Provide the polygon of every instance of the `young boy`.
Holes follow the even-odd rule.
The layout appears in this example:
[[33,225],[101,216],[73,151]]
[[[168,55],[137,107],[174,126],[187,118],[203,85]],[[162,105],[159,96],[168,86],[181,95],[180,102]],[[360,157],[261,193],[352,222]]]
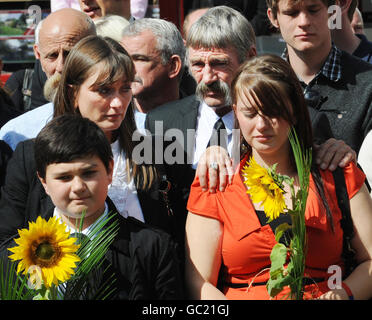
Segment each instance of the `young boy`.
[[333,27],[331,14],[335,12],[332,6],[342,4],[345,0],[267,0],[268,10],[268,16],[272,24],[279,29],[287,47],[287,59],[304,86],[305,98],[312,96],[314,104],[310,106],[326,114],[329,120],[334,138],[342,140],[358,153],[363,139],[372,128],[372,84],[370,80],[372,76],[372,66],[365,62],[335,47],[332,42],[331,33],[328,24]]
[[[82,229],[82,233],[86,233],[96,222],[99,218],[117,211],[115,206],[107,196],[107,190],[112,178],[113,158],[109,142],[101,129],[92,121],[77,115],[63,115],[52,120],[41,131],[35,139],[34,147],[36,167],[39,178],[47,194],[55,205],[47,211],[40,214],[45,218],[56,216],[62,219],[74,233],[76,227],[80,223],[82,212],[86,212]],[[119,225],[119,232],[107,252],[103,265],[109,265],[109,271],[115,274],[115,293],[109,298],[116,299],[178,299],[182,296],[180,291],[181,285],[180,277],[174,244],[171,240],[169,235],[159,230],[152,228],[133,218],[126,219],[116,213],[115,218]],[[34,221],[34,217],[29,217],[25,223],[24,227],[28,227],[28,221]]]

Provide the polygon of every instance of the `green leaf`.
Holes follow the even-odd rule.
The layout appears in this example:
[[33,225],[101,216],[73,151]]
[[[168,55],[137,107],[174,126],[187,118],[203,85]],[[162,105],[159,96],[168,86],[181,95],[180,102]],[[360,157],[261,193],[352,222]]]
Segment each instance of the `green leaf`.
[[283,269],[283,265],[285,264],[287,255],[287,250],[286,246],[280,243],[277,243],[273,248],[271,252],[270,257],[271,261],[270,276],[274,278],[275,277],[282,273]]
[[8,257],[2,256],[0,259],[0,300],[27,300],[31,299],[33,294],[33,290],[28,289],[27,284],[27,277],[16,273],[18,263],[9,260]]
[[[87,237],[82,238],[82,242],[77,254],[81,259],[77,266],[75,273],[68,282],[67,291],[66,288],[62,288],[62,295],[64,300],[87,299],[88,295],[94,299],[103,299],[109,295],[114,290],[113,287],[115,280],[112,275],[103,283],[101,287],[95,287],[93,293],[91,287],[87,293],[87,286],[89,279],[96,279],[98,274],[102,274],[102,270],[100,271],[102,265],[107,251],[114,240],[119,230],[119,225],[117,219],[117,213],[109,213],[107,218],[101,220],[88,232]],[[105,274],[106,268],[103,271]]]
[[282,291],[284,287],[289,285],[293,282],[293,278],[289,275],[284,276],[283,273],[281,276],[276,279],[271,279],[271,277],[267,283],[267,288],[268,292],[271,297],[275,297],[277,295]]
[[278,244],[280,240],[284,233],[289,229],[291,229],[291,226],[287,223],[282,223],[284,224],[280,224],[275,230],[275,239]]

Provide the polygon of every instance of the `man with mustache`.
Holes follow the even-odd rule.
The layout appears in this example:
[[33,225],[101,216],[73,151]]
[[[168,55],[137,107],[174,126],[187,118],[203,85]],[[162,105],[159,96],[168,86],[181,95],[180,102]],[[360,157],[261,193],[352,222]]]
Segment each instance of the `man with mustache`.
[[193,162],[191,167],[196,168],[199,158],[208,146],[216,122],[223,123],[227,134],[224,143],[231,153],[233,144],[232,133],[234,122],[234,116],[231,108],[230,89],[231,82],[240,64],[246,59],[256,55],[255,38],[254,31],[248,20],[237,11],[227,6],[211,8],[191,26],[186,40],[187,60],[189,69],[197,84],[196,94],[185,98],[159,107],[151,111],[147,116],[146,126],[151,132],[155,132],[155,121],[163,121],[164,132],[172,128],[178,128],[184,132],[184,137],[187,137],[187,129],[195,129],[195,140],[184,141],[193,152],[188,155],[189,162]]
[[[226,148],[230,156],[238,155],[234,146],[235,142],[239,142],[239,134],[233,135],[234,123],[235,119],[231,108],[230,85],[240,65],[247,59],[256,55],[255,36],[252,27],[246,18],[237,11],[227,6],[219,6],[210,9],[191,26],[186,42],[186,53],[189,69],[197,83],[196,94],[177,101],[171,102],[157,108],[148,113],[145,126],[155,135],[165,135],[164,141],[173,139],[167,136],[167,132],[173,132],[169,129],[179,129],[183,134],[183,140],[179,142],[182,146],[185,153],[183,163],[172,165],[168,174],[176,185],[182,190],[185,201],[187,201],[189,189],[195,175],[195,169],[198,168],[198,173],[202,186],[214,191],[219,177],[219,188],[223,190],[227,183],[226,174],[232,176],[233,170],[231,164],[231,160],[220,152],[213,154],[205,152],[216,131],[214,126],[219,122],[225,129],[225,135],[221,134],[220,145]],[[325,116],[310,109],[313,127],[320,142],[330,139],[322,147],[323,152],[319,152],[320,160],[328,166],[338,164],[342,161],[348,163],[356,154],[342,141],[331,139],[328,120]],[[195,135],[190,135],[190,129],[195,131]],[[206,175],[209,175],[209,187],[207,183]],[[159,132],[159,123],[163,131]],[[185,210],[185,204],[179,210]]]
[[[230,85],[239,66],[246,59],[256,55],[255,38],[252,27],[246,18],[237,11],[227,6],[211,8],[191,26],[186,42],[186,62],[191,73],[197,83],[196,94],[158,107],[147,113],[146,128],[157,137],[164,135],[164,158],[166,158],[166,150],[170,145],[167,141],[171,141],[172,145],[183,145],[175,151],[182,153],[176,155],[177,159],[183,158],[174,164],[164,161],[167,169],[167,175],[172,186],[177,192],[182,201],[170,199],[173,210],[186,219],[187,214],[186,205],[190,188],[195,175],[195,170],[200,157],[205,152],[210,140],[217,143],[215,125],[219,125],[222,129],[221,142],[232,155],[234,142],[233,136],[234,116],[231,106]],[[167,138],[167,133],[173,132],[176,128],[177,133],[182,132],[182,136],[173,141],[174,136]],[[158,129],[159,123],[163,130]]]
[[[34,48],[36,58],[40,60],[40,64],[48,79],[45,85],[49,99],[52,100],[54,91],[58,84],[58,80],[63,68],[65,60],[70,50],[78,41],[87,36],[96,34],[95,26],[92,20],[84,13],[74,9],[69,8],[65,8],[52,13],[38,25],[38,36]],[[53,103],[47,103],[37,108],[27,112],[7,122],[0,130],[0,139],[3,140],[14,150],[18,142],[35,137],[48,121],[52,119],[53,113]]]

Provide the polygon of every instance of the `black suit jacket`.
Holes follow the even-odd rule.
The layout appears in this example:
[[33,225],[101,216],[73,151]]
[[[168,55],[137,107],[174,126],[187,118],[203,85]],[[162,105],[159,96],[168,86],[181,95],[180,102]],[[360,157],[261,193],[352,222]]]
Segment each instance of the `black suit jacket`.
[[[163,139],[163,135],[167,135],[167,131],[171,129],[177,129],[181,131],[183,139],[179,143],[184,151],[182,162],[169,165],[164,163],[167,177],[175,188],[177,195],[172,204],[180,214],[186,217],[187,212],[186,207],[191,184],[195,176],[195,171],[192,167],[191,164],[195,139],[190,133],[197,128],[197,122],[198,110],[200,102],[194,94],[185,98],[167,103],[154,109],[147,114],[145,126],[155,137],[155,139]],[[165,150],[171,143],[177,143],[174,141],[168,142],[164,141],[163,146]],[[158,131],[160,122],[163,130]]]
[[32,75],[31,92],[31,103],[28,110],[24,104],[24,95],[23,90],[25,73],[26,69],[19,70],[13,73],[4,85],[9,90],[11,94],[11,98],[14,104],[16,109],[22,113],[38,107],[50,102],[44,98],[43,90],[44,86],[47,79],[46,75],[42,69],[41,64],[39,59],[36,59],[35,62]]
[[[170,300],[183,298],[183,287],[175,244],[168,234],[130,217],[126,219],[116,213],[115,218],[118,224],[118,233],[110,246],[100,267],[92,272],[85,284],[87,286],[85,299],[94,299],[102,289],[107,287],[106,281],[113,276],[114,282],[110,287],[113,291],[107,298],[125,300]],[[16,232],[3,242],[0,247],[1,257],[6,262],[9,254],[8,249],[15,246],[14,238],[18,238],[18,233]],[[29,212],[30,216],[25,216],[25,223],[19,228],[28,228],[28,221],[36,221],[38,214],[34,212]],[[53,216],[54,206],[45,211],[40,212],[40,216],[47,219]],[[111,200],[107,198],[108,209],[111,215],[117,211]],[[68,288],[67,286],[67,299],[71,299]]]
[[6,143],[2,140],[0,140],[0,187],[4,184],[5,176],[6,172],[7,164],[12,155],[13,151],[8,145],[7,143]]

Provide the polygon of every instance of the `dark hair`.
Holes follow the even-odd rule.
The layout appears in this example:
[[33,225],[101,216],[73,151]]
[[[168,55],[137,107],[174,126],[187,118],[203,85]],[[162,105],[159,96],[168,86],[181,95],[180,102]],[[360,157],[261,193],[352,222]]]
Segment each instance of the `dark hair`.
[[98,156],[103,163],[108,173],[110,162],[113,158],[111,147],[104,133],[95,123],[88,119],[77,115],[66,114],[55,118],[48,123],[40,132],[35,139],[34,149],[36,166],[37,172],[41,178],[45,178],[46,170],[47,166],[54,163],[70,162],[77,159],[89,156]]
[[[266,0],[267,6],[269,8],[272,10],[273,16],[276,20],[279,7],[279,4],[280,0]],[[334,0],[321,0],[321,1],[324,5],[328,7],[335,4],[337,2]],[[296,5],[297,3],[305,1],[303,0],[291,0],[292,3]]]
[[[248,60],[241,66],[232,82],[232,96],[233,104],[236,104],[238,98],[244,101],[248,100],[248,94],[255,103],[254,107],[264,115],[270,118],[281,118],[287,121],[294,129],[303,148],[306,149],[312,148],[314,160],[315,150],[313,140],[312,127],[308,107],[306,103],[300,83],[295,73],[287,61],[275,55],[265,55]],[[324,192],[324,188],[318,167],[314,161],[313,161],[311,170],[317,190],[323,201],[332,230],[333,225],[332,216]],[[251,147],[242,139],[242,154],[251,152]],[[292,165],[295,166],[294,156],[291,149],[291,157]]]
[[[103,63],[103,67],[101,72],[96,81],[96,86],[104,86],[115,82],[123,78],[129,82],[133,82],[135,73],[135,68],[132,59],[126,50],[115,40],[98,36],[87,36],[78,42],[73,48],[66,59],[61,78],[54,101],[54,118],[67,113],[74,114],[80,114],[78,108],[75,108],[75,98],[80,87],[89,76],[91,69],[99,63]],[[121,150],[124,150],[126,157],[126,167],[128,174],[128,182],[134,176],[137,189],[141,189],[146,190],[150,188],[156,177],[156,173],[154,167],[150,166],[139,166],[132,158],[133,149],[135,145],[132,138],[136,128],[134,117],[134,108],[132,102],[128,108],[124,119],[118,129],[113,132],[113,136],[118,138]]]
[[350,22],[353,20],[353,16],[359,4],[359,1],[357,0],[352,0],[349,7],[347,14],[348,17]]

